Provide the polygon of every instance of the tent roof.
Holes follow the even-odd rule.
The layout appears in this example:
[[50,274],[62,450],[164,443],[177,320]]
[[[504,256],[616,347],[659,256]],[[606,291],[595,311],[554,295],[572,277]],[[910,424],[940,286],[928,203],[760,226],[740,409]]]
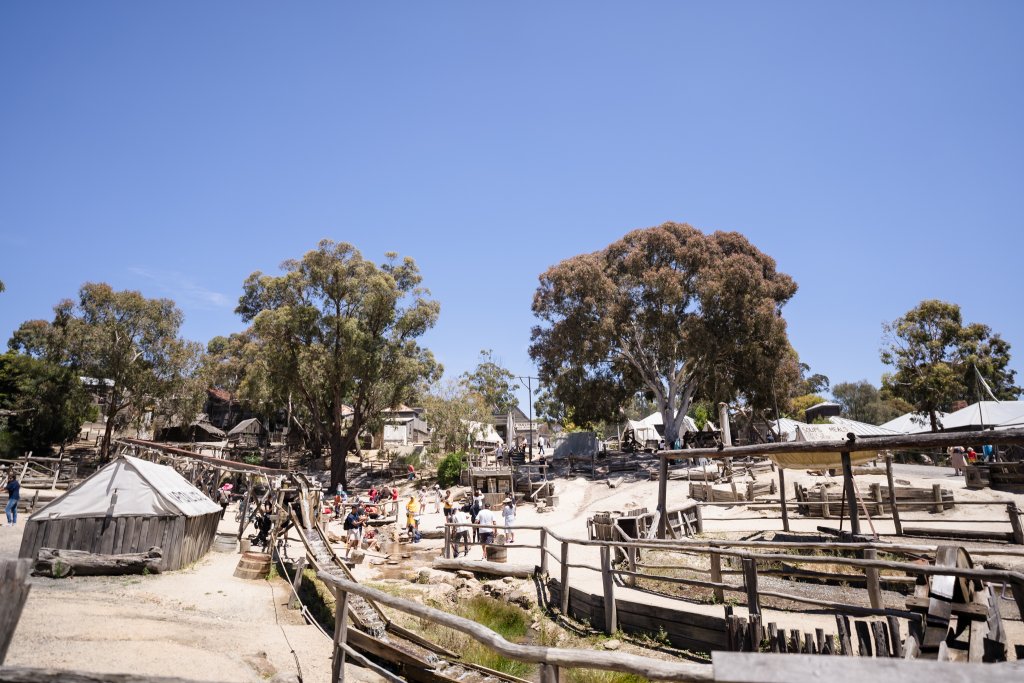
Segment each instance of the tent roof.
[[[930,425],[928,415],[914,412],[910,412],[882,424],[880,427],[902,434],[912,434],[930,432]],[[944,421],[948,414],[939,412],[937,414],[940,423]]]
[[970,405],[960,410],[945,416],[941,421],[943,430],[971,428],[1008,428],[1016,426],[1024,426],[1024,401],[982,401]]
[[780,441],[792,441],[796,439],[797,427],[806,426],[806,423],[796,420],[788,418],[780,418],[776,420],[769,420],[768,423],[773,430],[780,432]]
[[829,419],[832,424],[837,425],[859,437],[886,436],[894,436],[901,433],[891,429],[837,416],[832,416]]
[[172,468],[129,456],[121,456],[102,468],[79,485],[33,514],[29,519],[40,520],[64,518],[110,516],[199,516],[221,511],[220,507]]

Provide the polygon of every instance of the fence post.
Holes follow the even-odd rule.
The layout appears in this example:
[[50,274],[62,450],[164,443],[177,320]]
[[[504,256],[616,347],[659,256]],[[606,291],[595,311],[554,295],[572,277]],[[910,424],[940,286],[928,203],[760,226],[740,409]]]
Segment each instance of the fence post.
[[901,537],[903,534],[902,527],[896,500],[893,473],[893,458],[892,454],[887,453],[885,457],[887,480],[888,494],[896,535]]
[[778,469],[780,506],[783,529],[784,531],[789,532],[790,528],[787,505],[786,504],[786,492],[784,472],[784,468],[780,465]]
[[288,604],[288,609],[298,609],[302,606],[298,597],[298,593],[301,583],[306,562],[306,557],[303,555],[297,559],[294,565],[294,574],[292,586],[293,592]]
[[941,484],[933,484],[932,487],[933,500],[934,500],[936,504],[933,509],[934,512],[939,513],[943,512],[943,507],[941,489]]
[[761,611],[759,603],[758,585],[756,561],[750,558],[744,558],[742,561],[747,597],[748,614],[753,615],[760,615]]
[[244,499],[241,503],[241,511],[238,531],[237,536],[240,541],[247,526],[249,521],[249,508],[252,492],[252,480],[251,476],[247,476],[246,481],[246,493]]
[[[636,573],[637,569],[637,550],[634,546],[627,547],[627,555],[630,572]],[[636,587],[636,576],[629,576],[626,582],[629,587]]]
[[336,602],[335,624],[332,666],[332,683],[344,683],[345,677],[344,669],[345,657],[345,648],[347,637],[347,612],[348,592],[332,587]]
[[[721,560],[721,553],[712,551],[710,554],[710,572],[712,581],[718,583],[722,583]],[[724,589],[721,587],[715,587],[713,590],[714,598],[719,604],[724,603]]]
[[561,586],[560,585],[561,592],[560,609],[563,615],[569,616],[569,569],[568,565],[569,545],[568,541],[562,541],[560,558],[561,566],[560,570],[561,574],[560,578]]
[[610,547],[606,545],[601,545],[600,551],[603,591],[605,628],[605,633],[611,635],[617,630],[617,613],[615,603],[613,577],[611,571],[611,556]]
[[444,527],[444,536],[443,557],[448,560],[451,556],[451,528],[447,520]]
[[668,471],[668,459],[661,455],[659,466],[658,503],[657,538],[662,539],[667,539],[667,495]]
[[848,509],[850,522],[850,531],[853,536],[857,536],[861,533],[860,528],[859,511],[857,505],[857,497],[852,469],[852,465],[850,452],[841,452],[841,458],[844,481],[844,485],[846,489],[846,504]]
[[540,668],[540,683],[559,683],[560,674],[558,666],[544,663]]
[[[884,609],[881,593],[879,577],[879,570],[876,568],[865,568],[864,570],[866,581],[866,585],[869,595],[870,604],[873,609]],[[877,558],[877,551],[873,548],[868,548],[863,551],[863,559],[873,560]]]
[[27,581],[30,569],[33,563],[31,559],[25,559],[0,561],[0,664],[2,666],[19,620],[31,586]]
[[1024,527],[1021,520],[1020,512],[1015,503],[1012,502],[1007,505],[1007,510],[1012,531],[1012,542],[1019,545],[1024,545]]
[[548,555],[546,546],[547,544],[547,531],[546,527],[542,527],[540,531],[540,539],[539,543],[540,547],[540,572],[542,576],[548,576]]

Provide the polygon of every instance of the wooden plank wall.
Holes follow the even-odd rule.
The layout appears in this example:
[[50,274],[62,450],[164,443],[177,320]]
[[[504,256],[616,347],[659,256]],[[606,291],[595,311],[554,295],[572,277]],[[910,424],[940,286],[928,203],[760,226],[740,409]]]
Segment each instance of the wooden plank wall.
[[163,565],[166,570],[174,570],[195,562],[209,550],[217,531],[221,513],[219,511],[202,517],[164,516],[138,516],[110,518],[73,518],[31,521],[27,523],[19,554],[20,557],[35,558],[42,547],[80,550],[98,554],[117,554],[143,552],[154,546],[160,547],[165,555]]
[[[725,618],[716,617],[659,607],[653,611],[650,605],[622,600],[615,600],[619,626],[626,633],[642,634],[655,639],[663,632],[674,647],[695,651],[709,652],[728,648],[728,643]],[[604,596],[592,594],[570,587],[569,592],[569,616],[575,620],[589,623],[594,629],[604,630]],[[550,579],[548,585],[552,603],[560,603],[560,583],[555,579]]]

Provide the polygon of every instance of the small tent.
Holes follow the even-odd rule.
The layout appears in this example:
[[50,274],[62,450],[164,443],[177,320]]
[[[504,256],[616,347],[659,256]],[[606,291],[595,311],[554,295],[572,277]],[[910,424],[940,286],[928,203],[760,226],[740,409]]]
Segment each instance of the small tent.
[[155,546],[163,550],[163,569],[174,570],[192,563],[206,553],[215,537],[222,512],[221,507],[196,488],[172,468],[128,456],[120,456],[74,488],[31,515],[26,525],[19,556],[35,558],[41,547],[81,550],[98,554],[114,554],[144,552]]

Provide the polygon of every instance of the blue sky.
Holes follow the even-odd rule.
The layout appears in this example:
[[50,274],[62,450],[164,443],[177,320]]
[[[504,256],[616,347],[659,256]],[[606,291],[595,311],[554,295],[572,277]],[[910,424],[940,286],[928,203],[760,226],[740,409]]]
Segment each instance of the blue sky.
[[881,326],[928,297],[959,302],[968,320],[988,323],[1014,346],[1018,371],[1024,349],[1020,262],[1024,235],[1024,2],[741,3],[482,2],[239,3],[9,2],[0,4],[0,276],[9,290],[0,297],[0,338],[27,318],[50,318],[52,306],[89,280],[174,298],[186,313],[185,336],[201,341],[242,328],[233,311],[245,275],[302,254],[324,237],[351,242],[372,259],[391,249],[415,258],[443,310],[426,342],[453,375],[475,365],[478,350],[489,347],[516,373],[529,374],[530,301],[540,272],[565,257],[602,248],[629,230],[672,220],[743,233],[795,278],[801,289],[785,310],[793,345],[814,370],[842,380],[879,379]]

